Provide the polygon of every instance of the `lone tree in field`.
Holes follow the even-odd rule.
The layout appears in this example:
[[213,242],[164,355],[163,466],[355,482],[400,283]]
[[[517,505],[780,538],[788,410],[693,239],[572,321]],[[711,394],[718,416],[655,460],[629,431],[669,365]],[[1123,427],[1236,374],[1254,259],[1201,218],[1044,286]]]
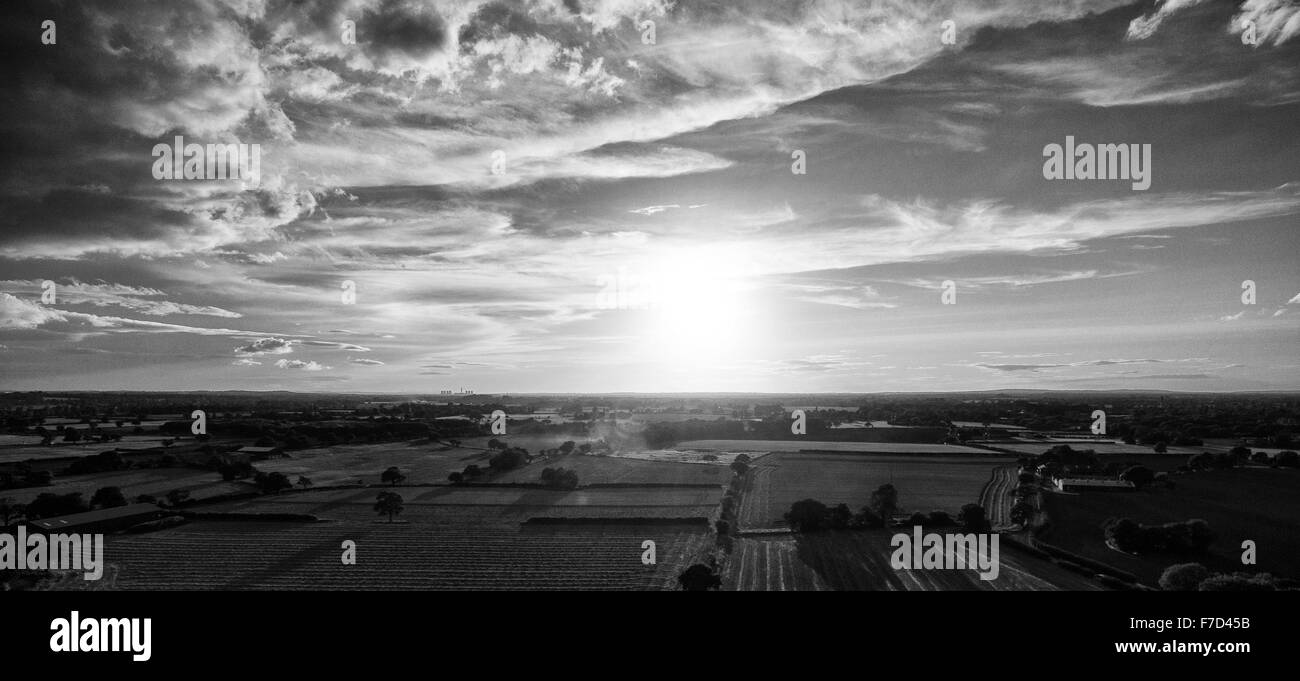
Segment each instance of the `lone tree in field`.
[[399,468],[394,466],[387,469],[381,474],[381,481],[394,486],[405,481],[406,477],[400,470]]
[[738,475],[744,475],[748,470],[751,459],[747,454],[743,453],[737,455],[731,464],[732,470]]
[[123,506],[127,505],[128,502],[120,488],[115,486],[99,488],[92,496],[90,503],[92,507],[110,508]]
[[403,498],[398,493],[385,491],[380,493],[376,498],[375,511],[381,515],[388,515],[389,523],[393,522],[393,516],[402,512],[403,508]]
[[300,475],[296,481],[296,485],[304,489],[313,486],[313,482],[308,478],[304,476]]
[[990,531],[991,527],[986,515],[985,509],[978,504],[969,503],[962,506],[959,516],[959,520],[966,532],[982,533]]
[[868,507],[888,525],[889,520],[900,510],[898,502],[898,492],[892,484],[886,483],[872,492]]
[[690,591],[718,590],[722,583],[721,578],[706,565],[698,563],[689,567],[678,576],[679,585],[683,590]]
[[784,514],[784,518],[792,529],[798,532],[815,532],[825,528],[828,524],[830,511],[826,505],[814,499],[806,499],[793,503],[789,511]]
[[1141,488],[1153,482],[1155,478],[1154,472],[1150,469],[1144,466],[1138,465],[1129,468],[1122,473],[1120,478],[1132,483],[1135,488]]

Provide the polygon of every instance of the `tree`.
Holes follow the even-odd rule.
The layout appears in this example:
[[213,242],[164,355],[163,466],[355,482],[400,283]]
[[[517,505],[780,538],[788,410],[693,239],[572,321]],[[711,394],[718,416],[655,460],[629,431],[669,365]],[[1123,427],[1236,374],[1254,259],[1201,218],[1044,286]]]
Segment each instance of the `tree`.
[[1196,591],[1202,582],[1211,576],[1210,571],[1204,566],[1198,563],[1183,563],[1172,565],[1165,569],[1158,581],[1160,588],[1167,591]]
[[464,477],[463,473],[459,472],[453,472],[449,474],[448,479],[451,483],[455,484],[459,484],[464,481]]
[[24,515],[29,520],[35,520],[83,512],[89,510],[80,493],[57,494],[45,492],[38,495],[33,501],[28,504]]
[[1129,518],[1110,518],[1103,525],[1104,535],[1107,542],[1124,551],[1135,551],[1142,548],[1143,530],[1142,526]]
[[241,461],[225,464],[221,464],[216,468],[224,481],[231,481],[241,479],[246,479],[254,476],[258,473],[250,463]]
[[1242,573],[1237,573],[1229,575],[1225,574],[1208,577],[1199,584],[1199,591],[1275,591],[1276,587],[1270,575],[1265,574],[1253,575]]
[[793,504],[788,512],[783,516],[792,529],[799,532],[813,532],[823,529],[827,523],[829,509],[822,503],[813,499],[804,499]]
[[718,590],[722,583],[721,578],[706,565],[698,563],[690,566],[677,577],[681,589],[688,591]]
[[1162,454],[1167,452],[1167,444],[1163,441],[1159,441],[1155,443],[1153,448],[1156,453],[1160,453]]
[[314,483],[308,478],[304,476],[300,475],[296,481],[296,485],[304,489],[312,487]]
[[562,489],[575,489],[578,485],[578,477],[576,472],[568,469],[546,467],[542,472],[540,477],[542,484],[551,487]]
[[747,471],[752,460],[747,454],[741,453],[736,456],[730,466],[736,475],[744,475]]
[[405,481],[406,477],[398,467],[393,466],[386,469],[381,475],[381,482],[387,483],[393,486]]
[[830,528],[840,530],[848,529],[852,525],[853,519],[853,514],[850,508],[847,504],[842,503],[830,510],[827,521]]
[[1188,528],[1191,550],[1203,551],[1207,549],[1213,542],[1215,536],[1207,521],[1200,519],[1189,519],[1185,524]]
[[175,489],[170,491],[165,495],[168,502],[172,507],[177,507],[188,501],[190,495],[187,490]]
[[517,447],[510,447],[500,451],[500,452],[489,459],[489,467],[495,471],[505,471],[520,467],[526,464],[528,459],[528,455],[525,449]]
[[1293,468],[1300,467],[1300,454],[1294,451],[1287,450],[1279,452],[1273,457],[1271,462],[1274,467],[1289,467]]
[[1027,525],[1032,519],[1035,513],[1035,509],[1033,505],[1027,502],[1021,501],[1012,506],[1009,512],[1009,516],[1012,522],[1022,525]]
[[857,527],[872,528],[879,528],[884,526],[884,520],[874,511],[869,507],[863,507],[858,514],[853,517],[853,525]]
[[92,496],[90,503],[91,507],[111,508],[116,507],[125,506],[128,502],[120,488],[115,486],[109,486],[98,489]]
[[67,428],[64,432],[64,442],[74,443],[78,442],[82,439],[82,435],[79,429],[71,428]]
[[898,501],[898,492],[892,484],[886,483],[872,492],[869,502],[869,508],[887,524],[891,518],[901,510]]
[[956,523],[947,512],[940,510],[932,510],[929,514],[926,527],[946,527],[955,525]]
[[570,454],[574,450],[576,443],[572,440],[563,442],[559,447],[560,454],[566,455]]
[[1151,483],[1155,478],[1154,472],[1150,469],[1144,466],[1133,466],[1124,471],[1120,476],[1121,479],[1131,482],[1137,488],[1141,488]]
[[978,504],[969,503],[962,506],[959,516],[959,521],[964,529],[969,532],[982,533],[990,531],[990,524],[987,519],[985,509]]
[[506,444],[496,438],[491,438],[488,442],[488,450],[503,449],[507,446],[505,445]]
[[268,474],[259,472],[255,477],[255,482],[263,493],[276,493],[282,490],[292,488],[293,484],[284,473],[276,471]]
[[0,516],[3,519],[1,524],[8,526],[11,518],[16,518],[24,515],[26,508],[25,504],[21,504],[10,498],[0,498]]
[[373,509],[380,515],[387,515],[390,523],[393,522],[393,516],[402,512],[403,508],[403,499],[398,493],[385,491],[379,494],[376,498],[376,503]]

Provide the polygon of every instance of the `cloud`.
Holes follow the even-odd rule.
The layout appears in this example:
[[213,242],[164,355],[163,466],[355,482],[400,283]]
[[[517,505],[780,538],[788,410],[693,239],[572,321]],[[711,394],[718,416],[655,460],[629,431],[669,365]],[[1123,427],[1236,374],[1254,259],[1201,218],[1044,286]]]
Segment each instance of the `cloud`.
[[322,365],[315,361],[281,359],[276,361],[275,366],[282,369],[291,369],[307,371],[319,371],[332,369],[332,367]]
[[33,329],[51,321],[61,321],[66,318],[63,313],[32,302],[25,301],[7,293],[0,293],[0,329]]
[[672,209],[680,208],[681,206],[677,204],[670,204],[666,205],[656,205],[633,209],[628,212],[648,216]]
[[1150,37],[1167,18],[1183,9],[1200,4],[1203,0],[1157,0],[1157,8],[1153,13],[1135,18],[1130,23],[1125,37],[1130,40],[1142,40]]
[[230,363],[234,366],[261,366],[262,362],[246,358],[241,358],[243,359],[237,359]]
[[1280,45],[1300,33],[1300,5],[1290,0],[1247,0],[1240,5],[1238,14],[1233,18],[1228,32],[1240,34],[1246,31],[1246,22],[1252,22],[1256,28],[1256,36],[1262,44],[1272,40],[1274,46]]
[[1036,372],[1043,369],[1069,366],[1061,364],[987,364],[981,363],[976,365],[979,367],[1004,372],[1019,372],[1023,371],[1030,372]]
[[[74,279],[69,282],[56,282],[56,299],[58,305],[70,305],[89,304],[99,307],[116,306],[150,316],[165,316],[177,314],[214,316],[228,318],[241,318],[241,314],[213,306],[205,306],[150,299],[167,295],[162,291],[151,288],[108,283],[83,283]],[[42,290],[40,280],[10,280],[0,282],[0,286],[23,293],[31,293],[38,296]]]
[[322,347],[333,349],[360,352],[369,352],[371,348],[353,344],[329,341],[311,340],[302,340],[295,343],[296,344],[309,346]]
[[359,358],[352,358],[348,361],[353,364],[368,366],[382,366],[386,364],[381,361],[371,359]]
[[269,337],[264,338],[259,338],[246,345],[235,348],[235,354],[253,355],[255,356],[277,354],[287,354],[292,353],[292,349],[293,341],[281,338]]

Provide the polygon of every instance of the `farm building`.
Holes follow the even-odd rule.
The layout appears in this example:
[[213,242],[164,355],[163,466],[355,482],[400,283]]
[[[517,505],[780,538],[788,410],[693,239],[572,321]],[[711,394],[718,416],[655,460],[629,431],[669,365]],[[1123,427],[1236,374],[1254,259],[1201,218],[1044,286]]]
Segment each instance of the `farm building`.
[[153,504],[129,504],[129,505],[43,519],[30,522],[29,526],[34,530],[46,533],[57,532],[110,532],[127,528],[140,523],[156,519],[163,514],[163,510]]
[[1083,477],[1079,476],[1072,477],[1060,477],[1053,479],[1054,486],[1061,491],[1112,490],[1132,490],[1136,488],[1132,482],[1112,477],[1096,476]]
[[269,447],[243,446],[234,453],[247,455],[250,459],[255,460],[265,459],[275,456],[284,456],[283,448],[277,447]]

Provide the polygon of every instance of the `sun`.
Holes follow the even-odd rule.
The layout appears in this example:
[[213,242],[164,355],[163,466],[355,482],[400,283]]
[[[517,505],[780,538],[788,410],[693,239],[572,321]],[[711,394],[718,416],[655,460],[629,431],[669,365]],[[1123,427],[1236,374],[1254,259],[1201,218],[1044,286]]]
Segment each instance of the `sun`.
[[750,301],[752,291],[749,278],[734,258],[724,257],[710,250],[680,254],[654,268],[649,278],[648,307],[643,318],[641,355],[645,358],[666,368],[711,371],[753,350],[761,341],[753,331],[754,307]]

